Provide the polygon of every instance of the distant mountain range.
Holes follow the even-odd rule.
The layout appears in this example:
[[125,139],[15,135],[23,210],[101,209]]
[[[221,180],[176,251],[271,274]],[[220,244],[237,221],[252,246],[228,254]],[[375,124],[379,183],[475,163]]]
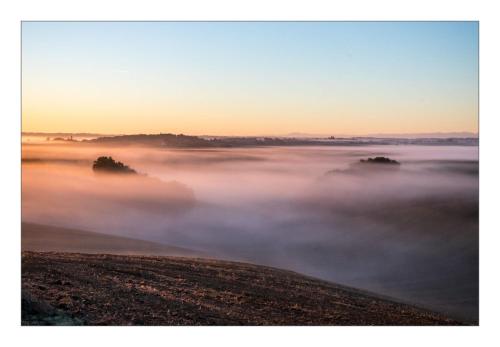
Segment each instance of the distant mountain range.
[[361,137],[366,138],[366,137],[389,138],[456,138],[454,137],[463,138],[476,138],[480,135],[478,133],[468,132],[439,132],[417,133],[376,133],[360,135],[358,134],[315,134],[295,132],[284,135],[286,137],[300,137],[315,138],[335,136],[336,137],[354,137],[358,138]]

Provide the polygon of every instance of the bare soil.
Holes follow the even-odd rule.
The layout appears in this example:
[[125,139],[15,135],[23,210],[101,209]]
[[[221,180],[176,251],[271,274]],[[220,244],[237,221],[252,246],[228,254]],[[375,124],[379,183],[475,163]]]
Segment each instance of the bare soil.
[[43,252],[26,252],[22,252],[22,325],[29,325],[461,325],[462,322],[447,318],[439,314],[377,296],[373,294],[308,277],[289,271],[244,263],[194,258]]

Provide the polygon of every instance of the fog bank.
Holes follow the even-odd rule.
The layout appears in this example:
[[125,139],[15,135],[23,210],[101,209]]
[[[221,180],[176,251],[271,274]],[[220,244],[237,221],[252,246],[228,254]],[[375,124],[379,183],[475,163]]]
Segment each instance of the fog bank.
[[[162,242],[205,252],[216,257],[247,261],[290,269],[343,284],[359,287],[467,318],[478,318],[478,147],[412,146],[297,147],[168,150],[170,149],[99,147],[59,144],[23,144],[22,215],[23,221],[68,227]],[[147,176],[133,177],[100,177],[92,172],[92,162],[99,156],[111,156]],[[385,155],[402,163],[398,170],[352,170],[352,165],[363,158]]]

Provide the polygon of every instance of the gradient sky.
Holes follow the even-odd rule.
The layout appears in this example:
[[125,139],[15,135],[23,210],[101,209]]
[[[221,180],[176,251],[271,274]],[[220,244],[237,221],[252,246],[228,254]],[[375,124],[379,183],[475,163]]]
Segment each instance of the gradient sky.
[[170,132],[192,134],[235,135],[278,135],[296,132],[319,134],[349,134],[478,131],[478,22],[470,22],[211,22],[23,22],[22,27],[22,131],[59,132],[140,133]]

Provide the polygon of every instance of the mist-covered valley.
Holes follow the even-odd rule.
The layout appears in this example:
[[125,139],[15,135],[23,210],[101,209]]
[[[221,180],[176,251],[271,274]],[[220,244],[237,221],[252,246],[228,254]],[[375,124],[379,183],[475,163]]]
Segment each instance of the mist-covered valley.
[[[182,149],[106,146],[73,143],[25,144],[22,149],[22,220],[28,222],[74,228],[165,243],[200,251],[213,257],[263,264],[292,270],[338,283],[356,287],[421,305],[465,319],[478,319],[478,147],[474,146],[318,146]],[[134,176],[100,175],[93,172],[91,163],[100,156],[112,156],[140,173]],[[378,156],[388,157],[402,163],[397,168],[381,169],[358,165],[360,159]]]

